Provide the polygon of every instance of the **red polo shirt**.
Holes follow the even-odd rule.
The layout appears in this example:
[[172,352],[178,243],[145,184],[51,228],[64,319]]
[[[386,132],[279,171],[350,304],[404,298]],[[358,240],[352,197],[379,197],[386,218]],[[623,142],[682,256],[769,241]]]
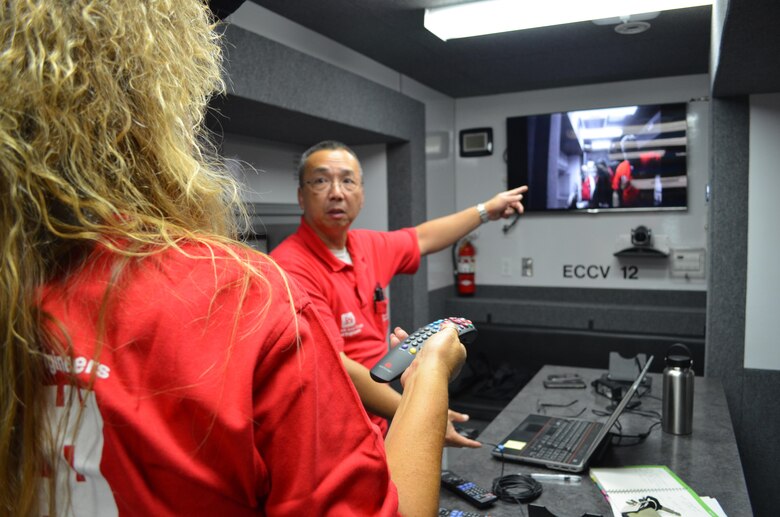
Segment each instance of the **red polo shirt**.
[[[96,250],[86,267],[68,276],[67,283],[52,283],[43,290],[41,309],[53,318],[52,329],[66,328],[74,356],[45,356],[54,384],[49,386],[52,426],[67,423],[60,461],[52,471],[60,479],[58,503],[72,503],[74,515],[235,516],[284,515],[360,516],[397,514],[397,491],[389,476],[382,438],[370,422],[317,314],[307,296],[292,282],[288,283],[269,259],[241,248],[233,250],[261,271],[263,279],[248,279],[240,264],[221,248],[184,243],[182,254],[172,249],[128,265],[106,306],[104,296],[118,258],[108,251]],[[75,419],[81,421],[75,440],[69,429]],[[71,394],[74,398],[70,419],[64,410]],[[98,315],[105,309],[105,328],[98,325]],[[72,375],[79,381],[78,387],[71,386]]]
[[[272,251],[271,255],[308,293],[334,339],[337,351],[344,351],[348,357],[370,368],[388,351],[388,330],[387,300],[375,301],[378,285],[383,298],[386,294],[384,290],[394,276],[401,273],[412,274],[419,268],[420,256],[416,230],[411,228],[388,232],[365,230],[349,230],[346,245],[353,263],[349,265],[336,258],[310,226],[302,219],[298,230]],[[388,426],[384,419],[372,416],[373,421],[385,432]]]

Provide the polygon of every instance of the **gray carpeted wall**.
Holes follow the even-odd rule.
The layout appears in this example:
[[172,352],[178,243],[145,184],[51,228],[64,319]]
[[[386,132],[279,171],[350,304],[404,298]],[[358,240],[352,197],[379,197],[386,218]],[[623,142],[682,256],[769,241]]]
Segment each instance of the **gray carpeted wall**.
[[744,368],[748,233],[748,195],[750,131],[750,106],[748,96],[712,99],[712,140],[711,197],[709,211],[709,242],[706,375],[719,378],[723,384],[731,413],[752,505],[755,515],[776,515],[780,502],[780,472],[777,468],[777,460],[780,456],[780,407],[777,403],[777,395],[780,391],[780,371]]

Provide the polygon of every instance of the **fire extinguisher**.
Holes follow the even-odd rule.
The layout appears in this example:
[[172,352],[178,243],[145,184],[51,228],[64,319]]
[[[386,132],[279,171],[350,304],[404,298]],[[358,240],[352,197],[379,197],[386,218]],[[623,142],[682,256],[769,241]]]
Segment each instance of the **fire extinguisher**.
[[475,276],[476,264],[475,260],[476,250],[469,239],[465,239],[460,246],[457,252],[456,284],[457,292],[460,296],[473,296],[476,288],[475,281]]

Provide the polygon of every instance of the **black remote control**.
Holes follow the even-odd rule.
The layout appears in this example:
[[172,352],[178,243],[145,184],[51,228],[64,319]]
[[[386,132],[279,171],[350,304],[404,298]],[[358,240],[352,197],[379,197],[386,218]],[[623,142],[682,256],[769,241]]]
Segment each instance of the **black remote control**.
[[378,382],[390,382],[398,378],[410,365],[428,337],[439,331],[443,323],[450,322],[456,325],[461,342],[469,345],[476,337],[476,329],[470,320],[462,318],[450,317],[432,322],[411,334],[401,343],[389,351],[370,371],[371,377]]
[[444,508],[439,508],[438,516],[441,517],[490,517],[485,514],[481,514],[479,513],[448,509]]
[[441,481],[443,486],[476,507],[482,509],[494,504],[498,499],[496,495],[491,492],[480,487],[474,483],[466,480],[451,471],[443,470],[441,474]]

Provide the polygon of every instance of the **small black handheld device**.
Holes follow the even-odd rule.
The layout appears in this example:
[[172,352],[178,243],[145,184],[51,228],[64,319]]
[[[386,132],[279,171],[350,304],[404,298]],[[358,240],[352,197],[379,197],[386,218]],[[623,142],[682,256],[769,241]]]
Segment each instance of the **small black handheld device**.
[[441,329],[444,323],[454,323],[462,343],[469,344],[476,338],[477,332],[472,322],[466,319],[457,317],[447,317],[430,323],[412,333],[401,343],[389,351],[370,371],[371,376],[375,381],[387,383],[397,379],[407,369],[421,349],[426,340]]
[[485,489],[480,487],[474,483],[463,478],[451,471],[447,470],[443,470],[441,474],[441,482],[444,487],[457,495],[477,508],[481,509],[489,507],[497,501],[497,496],[491,492]]
[[544,387],[550,389],[585,389],[587,386],[583,379],[577,374],[550,374],[543,382]]

